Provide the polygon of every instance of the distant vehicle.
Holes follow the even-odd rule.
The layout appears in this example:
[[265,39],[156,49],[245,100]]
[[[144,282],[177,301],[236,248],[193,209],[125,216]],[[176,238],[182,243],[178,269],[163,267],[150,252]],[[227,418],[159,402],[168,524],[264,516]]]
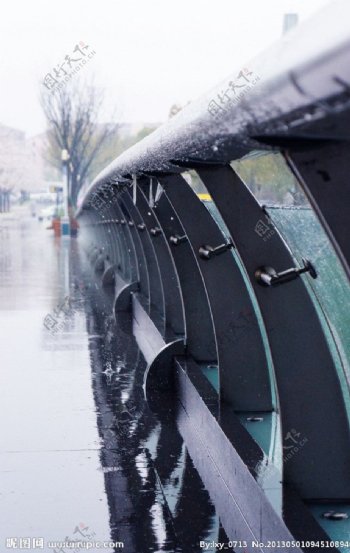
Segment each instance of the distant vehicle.
[[40,192],[30,193],[30,199],[38,204],[50,204],[55,202],[56,200],[56,193],[54,192],[49,192],[44,191]]

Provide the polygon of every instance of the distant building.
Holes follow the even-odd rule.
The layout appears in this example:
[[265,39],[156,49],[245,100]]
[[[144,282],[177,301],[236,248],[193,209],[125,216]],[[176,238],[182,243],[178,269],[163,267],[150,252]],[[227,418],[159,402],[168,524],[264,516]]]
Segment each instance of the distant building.
[[[0,124],[0,189],[4,191],[8,190],[18,194],[23,190],[23,193],[49,191],[52,187],[60,184],[62,180],[62,172],[59,168],[55,169],[47,160],[47,136],[46,132],[27,138],[23,131]],[[115,135],[111,135],[110,139],[105,144],[100,154],[101,160],[97,157],[92,166],[92,173],[96,174],[123,151],[157,128],[158,123],[128,122],[122,122],[118,127]]]
[[49,166],[45,159],[46,132],[33,137],[26,138],[25,132],[11,127],[0,124],[0,188],[12,190],[15,192],[25,191],[26,192],[47,190],[52,180],[58,181],[59,177],[56,171]]
[[6,126],[0,124],[0,187],[8,189],[24,189],[27,185],[27,164],[28,160],[27,153],[25,133],[22,131]]

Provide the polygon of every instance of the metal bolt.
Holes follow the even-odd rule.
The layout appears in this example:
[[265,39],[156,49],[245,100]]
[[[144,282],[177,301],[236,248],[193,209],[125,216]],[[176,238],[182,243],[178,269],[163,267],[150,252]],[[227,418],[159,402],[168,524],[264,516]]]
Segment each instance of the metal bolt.
[[121,222],[120,223],[123,225],[127,224],[125,223],[127,222],[123,219],[119,221]]
[[146,227],[145,228],[145,224],[138,224],[137,227],[140,231],[144,231]]
[[134,222],[130,220],[128,223],[130,227],[133,227],[134,226]]

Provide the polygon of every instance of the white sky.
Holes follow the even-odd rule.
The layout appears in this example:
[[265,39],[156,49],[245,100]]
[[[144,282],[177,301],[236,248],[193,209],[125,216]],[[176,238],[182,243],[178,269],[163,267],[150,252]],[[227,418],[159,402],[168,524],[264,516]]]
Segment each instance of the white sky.
[[168,0],[61,0],[55,3],[47,0],[1,0],[0,39],[0,122],[26,131],[29,135],[41,132],[45,127],[38,100],[40,83],[52,67],[62,63],[66,54],[71,54],[75,45],[80,41],[87,43],[96,51],[96,55],[80,72],[82,76],[96,75],[96,84],[106,89],[111,106],[116,105],[120,119],[127,121],[161,121],[167,118],[170,106],[174,103],[184,104],[200,95],[276,40],[281,36],[283,13],[298,11],[301,21],[328,3],[328,0],[176,0],[172,3]]

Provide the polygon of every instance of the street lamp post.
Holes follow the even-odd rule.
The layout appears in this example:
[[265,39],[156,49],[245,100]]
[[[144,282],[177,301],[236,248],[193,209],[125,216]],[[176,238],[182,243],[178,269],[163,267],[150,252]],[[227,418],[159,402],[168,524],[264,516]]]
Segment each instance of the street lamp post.
[[61,220],[61,232],[62,236],[70,237],[70,225],[68,203],[68,163],[70,158],[69,153],[67,149],[62,149],[61,153],[61,157],[63,170],[63,202],[64,214]]

